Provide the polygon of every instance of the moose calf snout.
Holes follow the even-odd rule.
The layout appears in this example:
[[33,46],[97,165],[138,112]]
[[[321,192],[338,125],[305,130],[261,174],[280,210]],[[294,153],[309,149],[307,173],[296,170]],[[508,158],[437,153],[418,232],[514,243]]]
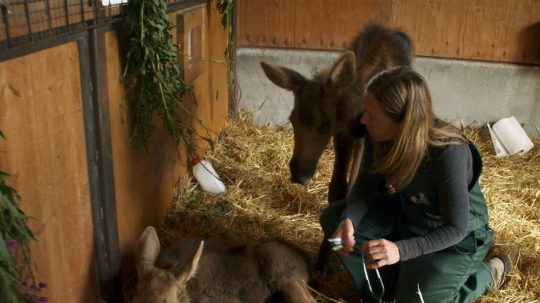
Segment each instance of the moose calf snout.
[[296,183],[303,185],[307,185],[313,176],[315,171],[315,167],[313,166],[306,167],[305,165],[301,165],[301,163],[292,159],[289,163],[289,167],[291,175],[291,182]]

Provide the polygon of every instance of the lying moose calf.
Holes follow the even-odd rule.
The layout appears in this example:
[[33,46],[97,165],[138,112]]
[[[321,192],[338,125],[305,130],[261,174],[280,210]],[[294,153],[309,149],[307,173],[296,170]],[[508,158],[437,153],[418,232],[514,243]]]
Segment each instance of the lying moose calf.
[[271,302],[281,294],[287,302],[298,303],[316,302],[307,288],[307,282],[309,278],[309,266],[305,255],[299,250],[291,245],[281,241],[270,241],[252,245],[229,248],[213,240],[190,239],[174,245],[159,256],[160,252],[160,243],[155,229],[149,225],[141,235],[138,246],[139,254],[137,263],[138,281],[137,289],[133,302],[144,303],[157,302],[178,303],[201,302],[232,302],[236,303],[245,302],[253,303]]

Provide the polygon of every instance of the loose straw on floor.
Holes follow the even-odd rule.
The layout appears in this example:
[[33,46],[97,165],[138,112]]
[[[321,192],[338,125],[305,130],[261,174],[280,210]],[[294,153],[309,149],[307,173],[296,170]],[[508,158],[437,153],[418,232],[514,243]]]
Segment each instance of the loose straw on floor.
[[[333,154],[330,146],[324,153],[315,176],[307,187],[290,183],[287,163],[292,153],[292,132],[290,127],[263,127],[254,125],[249,115],[242,113],[236,119],[232,119],[222,133],[214,148],[207,156],[228,188],[226,195],[216,197],[206,194],[189,178],[182,180],[177,187],[177,198],[160,233],[165,244],[190,236],[203,236],[221,240],[232,245],[272,238],[286,239],[304,249],[314,262],[322,236],[318,220],[321,210],[327,205],[326,195],[333,164]],[[505,289],[492,292],[480,299],[479,303],[527,302],[540,302],[540,139],[534,137],[535,148],[526,154],[496,158],[486,128],[467,128],[466,133],[477,145],[484,158],[484,171],[480,181],[487,200],[490,213],[490,225],[495,231],[495,240],[492,253],[504,253],[510,256],[515,268],[510,275],[511,280]],[[321,294],[317,297],[320,302],[358,302],[358,298],[349,278],[336,259],[330,262],[335,269],[334,274],[314,279],[314,293]]]

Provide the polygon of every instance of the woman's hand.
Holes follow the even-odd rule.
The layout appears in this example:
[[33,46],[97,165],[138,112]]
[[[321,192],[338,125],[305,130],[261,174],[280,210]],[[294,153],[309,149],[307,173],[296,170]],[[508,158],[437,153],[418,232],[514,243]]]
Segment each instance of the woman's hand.
[[336,231],[332,237],[335,238],[342,238],[343,248],[336,252],[339,254],[342,255],[348,255],[349,252],[353,251],[355,243],[354,232],[354,227],[350,219],[345,219],[341,221],[341,222]]
[[374,240],[365,241],[362,246],[362,252],[367,258],[371,262],[366,262],[367,267],[370,269],[374,269],[379,268],[386,265],[390,265],[399,262],[400,258],[399,249],[396,243],[385,239],[378,239]]

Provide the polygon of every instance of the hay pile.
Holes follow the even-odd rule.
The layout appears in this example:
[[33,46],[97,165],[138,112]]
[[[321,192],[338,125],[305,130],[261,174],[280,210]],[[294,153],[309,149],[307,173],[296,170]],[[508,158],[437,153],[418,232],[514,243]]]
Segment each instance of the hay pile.
[[[229,190],[225,195],[214,197],[204,193],[194,181],[188,178],[180,181],[176,189],[176,200],[160,233],[165,245],[188,236],[202,236],[221,240],[232,245],[273,238],[286,239],[303,248],[315,260],[322,235],[318,221],[321,210],[327,205],[326,195],[333,164],[333,154],[330,148],[326,150],[320,162],[318,171],[311,183],[306,187],[290,183],[287,163],[292,153],[292,131],[290,127],[277,128],[256,126],[251,123],[251,116],[241,113],[238,118],[231,121],[223,131],[214,149],[207,155]],[[536,148],[525,155],[500,158],[494,156],[486,129],[470,129],[468,134],[477,144],[484,157],[485,167],[481,183],[489,204],[492,228],[496,231],[494,251],[509,254],[515,266],[506,289],[493,292],[478,302],[540,302],[540,288],[540,139],[534,138]],[[348,277],[334,257],[330,262],[337,270],[335,274],[326,277],[318,276],[314,278],[315,289],[314,294],[320,302],[359,302],[358,298]]]

